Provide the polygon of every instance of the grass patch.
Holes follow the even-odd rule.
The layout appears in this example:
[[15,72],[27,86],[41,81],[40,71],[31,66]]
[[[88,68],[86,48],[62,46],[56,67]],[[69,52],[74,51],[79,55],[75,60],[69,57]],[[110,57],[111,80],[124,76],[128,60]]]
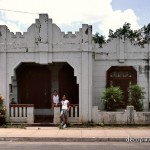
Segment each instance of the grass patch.
[[26,129],[27,125],[23,124],[2,124],[4,125],[0,125],[0,128],[15,128]]
[[137,128],[141,127],[150,128],[150,125],[146,124],[137,124],[139,125],[135,124],[107,124],[99,123],[101,124],[88,123],[85,123],[81,124],[69,124],[68,127],[71,128]]

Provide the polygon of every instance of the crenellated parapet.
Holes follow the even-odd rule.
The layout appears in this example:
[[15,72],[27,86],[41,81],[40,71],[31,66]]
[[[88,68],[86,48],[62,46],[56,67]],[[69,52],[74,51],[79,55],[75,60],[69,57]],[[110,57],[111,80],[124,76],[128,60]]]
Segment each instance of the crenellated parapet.
[[93,46],[93,50],[95,57],[95,59],[104,60],[117,60],[121,63],[125,63],[127,59],[128,60],[136,60],[136,59],[145,61],[149,59],[149,44],[144,44],[144,46],[142,47],[134,42],[131,42],[130,39],[126,38],[113,38],[106,43],[101,46],[103,47],[99,47],[99,44],[97,44],[93,43],[92,48]]
[[25,36],[28,34],[24,33],[23,34],[20,32],[16,32],[15,35],[12,31],[11,33],[7,26],[0,26],[0,34],[1,32],[0,39],[0,52],[26,52],[27,46],[28,48],[27,39],[29,37]]
[[14,33],[10,32],[7,26],[0,26],[0,52],[28,52],[44,52],[65,51],[90,51],[92,50],[90,44],[91,46],[92,40],[92,27],[86,24],[83,24],[81,28],[76,32],[74,33],[70,32],[66,33],[62,32],[60,28],[55,24],[51,21],[53,20],[48,17],[48,14],[40,14],[38,19],[36,19],[34,23],[26,30],[28,31],[23,33],[19,32]]
[[53,24],[53,43],[54,51],[71,51],[69,50],[74,51],[92,51],[92,27],[86,24],[84,24],[83,23],[82,28],[78,29],[80,30],[74,33],[74,34],[71,32],[66,33],[66,35],[63,31],[62,33],[60,29],[57,25]]

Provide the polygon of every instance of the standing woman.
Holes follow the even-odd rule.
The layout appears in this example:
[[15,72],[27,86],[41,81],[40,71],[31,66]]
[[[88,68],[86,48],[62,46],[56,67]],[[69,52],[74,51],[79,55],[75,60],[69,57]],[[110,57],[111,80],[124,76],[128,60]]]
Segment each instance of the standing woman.
[[53,91],[52,100],[52,108],[53,110],[55,105],[56,107],[59,102],[59,96],[56,90]]

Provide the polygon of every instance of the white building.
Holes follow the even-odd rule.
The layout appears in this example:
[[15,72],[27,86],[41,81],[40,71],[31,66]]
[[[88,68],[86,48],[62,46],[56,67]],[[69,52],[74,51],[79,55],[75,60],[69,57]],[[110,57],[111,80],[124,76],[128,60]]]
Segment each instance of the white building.
[[[25,105],[20,107],[16,105],[16,110],[9,107],[12,100],[13,100],[18,104],[34,104],[34,112],[32,116],[41,116],[52,115],[54,110],[51,109],[51,97],[53,90],[57,90],[60,96],[65,93],[72,104],[76,104],[77,110],[78,122],[86,122],[95,120],[98,118],[94,114],[99,113],[99,110],[103,110],[103,105],[101,101],[102,92],[105,90],[106,86],[114,85],[118,85],[125,91],[124,106],[125,107],[127,103],[127,89],[130,83],[136,83],[144,87],[146,92],[144,103],[144,110],[149,111],[150,84],[149,59],[150,55],[149,54],[150,48],[149,44],[144,45],[144,48],[133,44],[127,39],[121,39],[115,38],[101,48],[99,48],[99,45],[92,42],[92,26],[85,24],[83,24],[79,31],[74,34],[71,31],[66,34],[60,30],[60,28],[49,19],[47,14],[40,14],[38,19],[28,28],[27,32],[22,34],[18,32],[15,34],[9,31],[8,26],[0,26],[0,93],[5,96],[5,104],[7,107],[7,117],[9,122],[13,116],[19,117],[22,110],[21,117],[24,113],[28,113],[24,109]],[[147,119],[150,123],[150,114]]]

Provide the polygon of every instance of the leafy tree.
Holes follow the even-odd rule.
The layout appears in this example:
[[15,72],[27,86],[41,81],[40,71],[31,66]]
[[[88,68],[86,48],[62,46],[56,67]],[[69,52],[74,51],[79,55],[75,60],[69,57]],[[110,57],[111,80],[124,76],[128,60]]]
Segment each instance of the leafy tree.
[[109,32],[109,37],[112,38],[118,38],[116,37],[122,38],[123,34],[125,37],[129,37],[129,36],[131,32],[131,24],[129,23],[125,23],[122,28],[117,29],[114,33],[113,30],[110,29]]
[[133,40],[136,44],[141,46],[144,47],[144,44],[148,43],[150,40],[150,24],[149,24],[146,26],[145,26],[138,30],[133,30],[131,29],[131,25],[130,23],[126,23],[123,25],[124,26],[120,28],[115,31],[115,33],[111,28],[109,31],[109,38],[120,38],[124,37],[124,39],[127,38],[129,38],[132,44]]
[[[109,31],[109,37],[108,35],[109,39],[108,38],[107,42],[111,40],[111,38],[121,38],[121,40],[124,36],[124,41],[126,38],[130,39],[131,43],[135,42],[134,43],[134,45],[138,45],[142,47],[144,47],[144,43],[145,44],[150,42],[150,22],[147,26],[143,26],[141,29],[137,30],[132,30],[131,28],[131,24],[125,22],[121,28],[117,29],[115,30],[117,31],[113,31],[111,28]],[[93,37],[93,40],[94,42],[99,44],[99,47],[102,47],[102,44],[106,43],[106,41],[105,36],[101,35],[98,34],[100,33],[96,33]]]
[[100,33],[95,32],[97,33],[93,36],[93,40],[94,42],[99,44],[99,47],[102,47],[102,44],[105,43],[106,43],[105,36],[101,35],[98,34]]

